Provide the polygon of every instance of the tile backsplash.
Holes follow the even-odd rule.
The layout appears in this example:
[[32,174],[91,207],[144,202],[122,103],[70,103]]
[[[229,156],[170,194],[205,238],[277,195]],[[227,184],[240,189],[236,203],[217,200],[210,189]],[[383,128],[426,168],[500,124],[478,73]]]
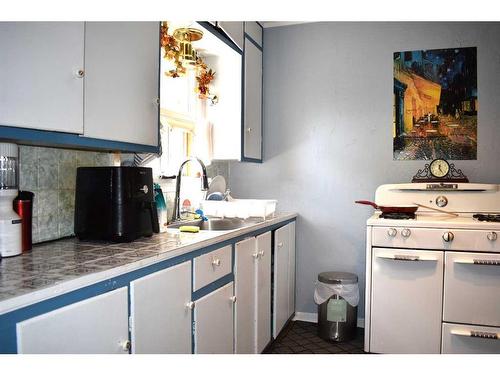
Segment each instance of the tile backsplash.
[[113,165],[113,154],[108,153],[39,147],[25,146],[19,146],[20,162],[19,189],[30,191],[35,194],[33,208],[33,243],[56,239],[74,234],[74,205],[76,174],[76,168],[82,166],[102,166]]

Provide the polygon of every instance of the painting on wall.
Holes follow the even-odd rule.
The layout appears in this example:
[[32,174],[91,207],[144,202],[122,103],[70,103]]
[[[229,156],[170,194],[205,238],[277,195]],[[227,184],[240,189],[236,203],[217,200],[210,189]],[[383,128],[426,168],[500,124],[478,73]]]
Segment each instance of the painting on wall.
[[477,113],[478,109],[477,88],[477,47],[442,49],[394,52],[393,139],[393,160],[429,160],[440,158],[451,160],[477,160]]

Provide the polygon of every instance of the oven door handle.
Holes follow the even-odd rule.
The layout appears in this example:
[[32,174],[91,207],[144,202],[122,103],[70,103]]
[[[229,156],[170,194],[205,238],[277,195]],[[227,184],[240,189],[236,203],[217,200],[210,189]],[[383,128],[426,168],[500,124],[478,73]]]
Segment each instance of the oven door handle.
[[483,265],[496,266],[500,266],[500,259],[469,259],[467,260],[454,260],[454,263],[460,264],[464,264]]
[[376,255],[377,258],[392,260],[399,261],[438,261],[438,259],[434,258],[423,258],[417,255],[401,255],[397,254],[395,255]]
[[477,338],[496,340],[500,340],[500,336],[498,333],[494,332],[481,331],[471,330],[452,330],[449,332],[453,335],[470,337]]

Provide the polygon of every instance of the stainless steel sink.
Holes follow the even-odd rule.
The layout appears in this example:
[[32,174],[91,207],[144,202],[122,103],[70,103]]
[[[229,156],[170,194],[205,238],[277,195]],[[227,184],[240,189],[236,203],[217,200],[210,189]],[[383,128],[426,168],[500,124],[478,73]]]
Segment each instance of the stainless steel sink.
[[182,221],[176,222],[169,225],[168,224],[168,228],[178,228],[185,225],[191,225],[200,227],[200,230],[231,230],[240,228],[254,224],[259,223],[265,221],[261,218],[250,218],[246,219],[234,218],[223,218],[209,217],[207,222],[200,219],[196,220]]

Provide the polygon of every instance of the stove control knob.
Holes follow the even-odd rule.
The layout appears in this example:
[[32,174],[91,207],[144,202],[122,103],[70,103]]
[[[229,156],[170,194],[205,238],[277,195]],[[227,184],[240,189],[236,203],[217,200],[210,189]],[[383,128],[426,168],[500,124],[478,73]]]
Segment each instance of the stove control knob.
[[435,202],[438,207],[445,207],[448,203],[448,199],[444,196],[438,196]]
[[387,234],[391,237],[395,237],[397,234],[397,230],[394,228],[390,228],[389,230],[388,228]]
[[401,235],[406,238],[410,237],[411,233],[410,229],[406,228],[405,228],[401,231]]
[[442,237],[445,242],[452,242],[454,238],[454,234],[451,232],[445,232]]
[[496,232],[489,232],[487,235],[488,240],[494,242],[492,241],[496,241],[498,236]]

